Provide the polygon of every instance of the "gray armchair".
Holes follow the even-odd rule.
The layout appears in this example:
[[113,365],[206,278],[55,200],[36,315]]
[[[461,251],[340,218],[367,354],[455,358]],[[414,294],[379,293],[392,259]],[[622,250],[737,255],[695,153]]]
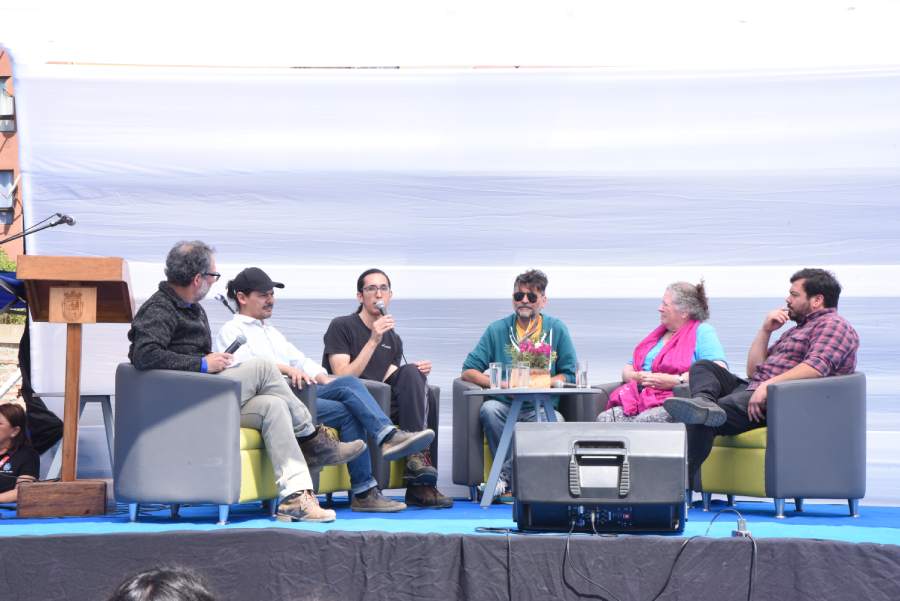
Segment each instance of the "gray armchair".
[[[139,371],[130,364],[121,363],[116,372],[115,448],[113,467],[115,497],[119,501],[129,503],[130,520],[136,519],[140,503],[164,503],[172,505],[172,514],[175,518],[182,503],[209,503],[219,505],[219,523],[226,523],[230,504],[255,500],[267,501],[274,510],[276,493],[272,468],[257,432],[240,427],[240,383],[213,375],[191,372],[160,370]],[[307,404],[315,419],[315,386],[309,386],[297,395]]]
[[866,380],[863,372],[849,375],[779,383],[768,386],[767,409],[767,426],[737,435],[716,437],[712,451],[701,467],[701,490],[705,506],[708,510],[711,493],[725,493],[732,504],[735,495],[774,498],[776,517],[783,518],[785,498],[794,498],[796,511],[802,511],[803,498],[847,499],[851,516],[858,516],[858,501],[866,495]]
[[[484,447],[484,437],[480,421],[480,409],[486,397],[477,395],[465,396],[467,390],[480,390],[479,386],[457,378],[453,382],[453,483],[468,486],[471,500],[477,498],[477,485],[485,481],[485,474],[491,466],[485,462]],[[574,422],[593,421],[598,413],[604,409],[609,396],[602,390],[588,390],[583,394],[563,396],[560,401],[559,410],[565,420]]]

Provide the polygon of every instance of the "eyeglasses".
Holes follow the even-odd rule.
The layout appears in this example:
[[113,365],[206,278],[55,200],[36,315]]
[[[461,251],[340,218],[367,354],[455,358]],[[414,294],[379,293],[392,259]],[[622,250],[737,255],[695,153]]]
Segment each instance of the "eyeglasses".
[[379,291],[384,294],[386,294],[391,291],[390,286],[386,285],[374,286],[376,285],[370,285],[362,288],[362,291],[367,294],[374,294]]
[[216,272],[205,272],[201,274],[201,275],[214,278],[214,281],[218,281],[220,279],[221,275],[220,273]]
[[527,295],[528,302],[533,303],[537,302],[538,296],[535,292],[526,292],[518,291],[512,294],[513,300],[517,302],[521,302]]

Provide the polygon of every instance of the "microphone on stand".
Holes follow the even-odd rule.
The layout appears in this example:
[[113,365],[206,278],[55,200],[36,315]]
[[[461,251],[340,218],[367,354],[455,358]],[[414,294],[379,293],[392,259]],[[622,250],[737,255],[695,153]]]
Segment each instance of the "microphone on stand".
[[224,353],[232,354],[236,352],[243,344],[247,342],[246,337],[241,333],[239,333],[235,340],[225,349]]
[[222,293],[218,294],[213,298],[223,303],[228,310],[234,315],[235,311],[230,305],[227,299]]

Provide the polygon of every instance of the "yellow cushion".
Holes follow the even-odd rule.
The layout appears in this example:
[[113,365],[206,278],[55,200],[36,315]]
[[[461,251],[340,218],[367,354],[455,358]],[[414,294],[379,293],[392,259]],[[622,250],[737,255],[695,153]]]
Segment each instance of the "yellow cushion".
[[[272,464],[266,452],[260,432],[250,428],[241,428],[240,432],[241,464],[241,486],[239,502],[276,498],[278,494]],[[351,489],[349,473],[345,465],[327,467],[322,470],[319,477],[318,494],[324,494],[339,491],[346,491]],[[330,429],[332,433],[336,434],[336,430]]]
[[265,449],[261,434],[258,430],[242,427],[240,430],[240,450],[255,449]]
[[486,437],[483,437],[483,455],[484,459],[483,464],[483,478],[482,482],[486,483],[488,481],[493,460],[493,457],[487,442]]
[[759,497],[766,497],[765,484],[765,449],[718,446],[714,446],[710,454],[701,467],[701,480],[703,492],[741,495]]
[[241,485],[239,503],[264,499],[272,499],[278,497],[278,491],[275,482],[273,467],[269,458],[264,449],[241,450]]
[[733,436],[717,436],[714,441],[714,447],[727,447],[740,448],[765,449],[767,444],[767,427],[758,428]]
[[349,491],[351,487],[349,472],[345,464],[344,465],[328,466],[323,468],[319,475],[319,483],[316,492],[319,494],[326,494],[336,492]]

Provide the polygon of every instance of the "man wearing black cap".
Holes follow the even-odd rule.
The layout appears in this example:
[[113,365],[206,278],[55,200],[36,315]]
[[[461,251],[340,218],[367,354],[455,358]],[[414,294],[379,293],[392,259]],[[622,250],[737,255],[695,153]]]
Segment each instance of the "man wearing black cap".
[[[280,499],[276,514],[280,520],[326,522],[335,520],[335,511],[320,507],[315,495],[307,463],[320,465],[346,463],[365,451],[365,446],[360,440],[350,444],[334,442],[315,428],[308,411],[286,384],[273,363],[261,358],[248,361],[238,367],[232,367],[234,357],[228,352],[211,352],[212,341],[207,316],[200,302],[220,275],[216,270],[214,250],[200,241],[181,241],[171,249],[166,260],[166,281],[160,282],[158,291],[145,301],[134,317],[128,337],[131,342],[129,358],[137,370],[168,369],[208,373],[241,382],[241,426],[260,430],[274,468]],[[305,444],[305,457],[298,447],[297,440]]]
[[[308,358],[267,321],[272,315],[274,304],[274,288],[284,288],[283,283],[273,281],[262,269],[252,267],[242,270],[227,286],[228,297],[237,303],[238,313],[222,327],[216,337],[215,346],[223,350],[241,334],[248,340],[234,354],[235,365],[254,357],[262,357],[275,362],[281,373],[288,377],[293,385],[299,388],[306,384],[317,383],[317,406],[319,418],[327,425],[338,430],[341,440],[346,442],[359,441],[369,435],[380,444],[385,458],[391,460],[418,452],[430,444],[434,437],[433,431],[425,430],[412,433],[397,429],[387,417],[359,379],[352,377],[335,378],[328,375],[322,366]],[[348,463],[352,489],[351,510],[366,512],[395,512],[406,508],[406,504],[383,497],[372,474],[371,460],[367,451]]]

